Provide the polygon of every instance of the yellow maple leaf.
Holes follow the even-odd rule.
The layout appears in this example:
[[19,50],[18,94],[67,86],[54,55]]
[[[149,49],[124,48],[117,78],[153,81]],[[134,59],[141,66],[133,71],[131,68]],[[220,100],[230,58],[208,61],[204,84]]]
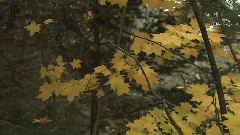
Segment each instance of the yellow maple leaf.
[[231,71],[228,75],[234,82],[236,84],[240,86],[240,75],[232,72]]
[[235,114],[240,115],[240,103],[230,102],[228,105],[232,112],[233,111]]
[[104,96],[104,94],[103,90],[98,90],[97,97],[98,95],[98,99],[99,98]]
[[35,33],[40,31],[41,27],[40,29],[41,24],[36,24],[36,22],[32,22],[31,24],[25,27],[29,32],[30,30],[30,36],[34,35]]
[[240,103],[240,93],[239,89],[240,91],[239,87],[233,90],[238,90],[236,91],[232,91],[233,95],[230,96],[234,99],[235,102]]
[[95,90],[99,88],[100,84],[98,77],[97,79],[98,75],[93,73],[94,74],[86,74],[83,79],[79,80],[83,82],[81,82],[84,86],[86,91],[89,90]]
[[64,66],[65,64],[63,61],[63,57],[60,55],[59,55],[56,60],[57,64],[60,66]]
[[119,128],[116,123],[115,121],[110,119],[109,121],[108,119],[108,123],[109,123],[111,128],[114,129],[118,130]]
[[35,119],[34,118],[33,123],[38,123],[42,125],[46,123],[53,121],[48,119],[47,118],[47,117],[39,119]]
[[[193,29],[193,31],[191,32],[198,33],[200,32],[200,29],[196,18],[194,14],[192,13],[191,12],[188,16],[190,19],[191,17],[191,23],[190,21],[191,26]],[[210,24],[208,23],[205,24],[206,29],[209,29],[210,28]]]
[[227,37],[223,34],[217,33],[208,33],[209,39],[214,43],[220,44],[221,41],[224,41],[220,38],[223,37]]
[[142,131],[142,129],[147,129],[147,131],[152,132],[154,132],[154,130],[158,130],[157,123],[153,116],[151,114],[147,113],[146,116],[143,116],[136,120],[135,119],[133,123],[128,123],[126,126],[130,128],[130,132],[131,130],[136,131]]
[[[76,91],[77,85],[74,84],[77,83],[77,80],[75,80],[71,79],[69,82],[61,83],[62,84],[56,87],[58,87],[55,92],[58,94],[60,94],[66,96],[67,96],[67,100],[70,102],[73,102],[74,101],[74,97],[77,96],[79,96],[80,93],[77,89]],[[60,86],[62,87],[59,87]]]
[[231,80],[228,76],[224,75],[221,77],[221,82],[224,84],[228,84],[226,85],[232,84],[231,81]]
[[47,19],[42,23],[47,24],[54,22],[53,19]]
[[[183,133],[186,135],[191,135],[193,132],[194,134],[194,132],[193,128],[189,126],[187,122],[182,120],[182,119],[183,118],[178,115],[173,111],[172,113],[171,111],[171,115],[172,117],[180,127],[181,128]],[[174,128],[173,128],[174,130],[176,129]]]
[[218,135],[222,134],[219,128],[216,124],[216,122],[212,122],[212,126],[213,125],[210,129],[207,129],[206,134],[209,135]]
[[174,54],[170,52],[167,50],[166,50],[162,56],[163,59],[166,59],[171,60],[172,56],[174,56]]
[[185,102],[183,103],[180,104],[182,105],[174,107],[174,110],[179,113],[177,114],[182,117],[184,117],[188,115],[188,112],[189,114],[192,107],[188,102]]
[[227,119],[228,120],[224,120],[223,123],[225,125],[229,128],[230,132],[231,135],[233,134],[234,135],[239,135],[240,131],[239,124],[240,126],[240,115],[236,115],[229,113],[224,115]]
[[115,91],[117,91],[118,96],[119,95],[122,95],[124,93],[129,93],[130,89],[129,90],[130,85],[129,84],[124,82],[124,79],[122,75],[119,74],[121,73],[112,73],[114,74],[110,75],[109,80],[104,84],[106,85],[110,84],[111,89]]
[[51,97],[54,90],[52,87],[53,87],[53,85],[45,82],[42,86],[41,84],[39,91],[42,92],[36,97],[42,99],[42,101],[44,101],[50,97]]
[[156,122],[166,123],[167,121],[167,120],[166,117],[167,119],[166,114],[165,116],[163,110],[155,107],[152,111],[148,112],[156,119]]
[[40,77],[43,78],[47,75],[47,69],[46,68],[42,66],[40,72]]
[[[133,50],[136,55],[138,55],[142,50],[144,53],[147,48],[149,43],[148,41],[144,39],[138,38],[137,37],[135,38],[132,36],[131,37],[132,40],[134,38],[134,40],[133,44],[132,44],[130,49]],[[142,37],[148,39],[150,39],[150,37],[147,33],[136,31],[135,30],[134,35]]]
[[183,15],[182,11],[178,10],[174,10],[173,13],[174,16],[179,16]]
[[178,8],[181,4],[182,3],[178,3],[174,0],[160,0],[162,1],[156,0],[144,0],[142,1],[144,5],[148,5],[148,7],[152,8],[156,8],[158,9],[162,8],[163,9],[167,9],[171,11],[175,8]]
[[159,65],[164,65],[164,61],[161,57],[155,56],[156,57],[152,60],[155,62]]
[[[232,54],[228,55],[227,54],[224,49],[226,49],[220,46],[218,45],[220,44],[216,44],[212,43],[212,47],[214,55],[217,55],[223,57],[227,55],[228,56],[229,56]],[[234,60],[233,59],[233,61],[234,61]]]
[[81,64],[80,64],[82,61],[78,59],[75,59],[74,57],[73,62],[71,62],[72,67],[75,68],[81,68]]
[[180,53],[184,53],[184,57],[186,58],[190,58],[190,56],[198,57],[196,56],[199,54],[195,48],[190,48],[186,47],[180,51],[182,52]]
[[86,17],[86,20],[89,20],[93,18],[93,14],[92,11],[88,11],[85,16],[84,14],[85,19]]
[[106,5],[106,0],[99,0],[99,4],[102,5]]
[[128,71],[128,76],[130,81],[132,81],[132,79],[136,80],[136,83],[141,85],[143,90],[147,91],[149,90],[148,85],[146,78],[147,77],[149,80],[151,86],[155,84],[159,84],[159,82],[158,73],[157,73],[152,69],[150,67],[145,61],[144,61],[140,62],[140,63],[146,75],[146,77],[143,74],[141,69],[139,68],[140,69],[135,69]]
[[187,44],[191,43],[191,40],[186,38],[185,38],[183,39],[182,40],[182,44]]
[[105,76],[112,74],[111,73],[107,68],[105,65],[102,65],[94,68],[96,74],[97,73],[101,73]]
[[52,75],[53,75],[57,78],[56,79],[60,78],[62,73],[66,68],[63,66],[56,66]]
[[162,33],[158,34],[153,34],[153,36],[154,36],[152,40],[157,42],[161,42],[163,46],[169,49],[170,48],[175,49],[175,48],[180,46],[182,41],[181,38],[175,35],[171,35],[170,33]]
[[187,87],[186,92],[193,95],[192,99],[193,101],[197,101],[199,102],[203,100],[203,97],[202,96],[209,90],[208,85],[204,84],[200,85],[202,84],[190,84],[188,88]]
[[191,113],[187,115],[187,121],[189,125],[190,126],[194,128],[198,127],[198,125],[199,127],[202,122],[203,120],[204,122],[207,118],[208,117],[203,117],[203,115],[195,114]]

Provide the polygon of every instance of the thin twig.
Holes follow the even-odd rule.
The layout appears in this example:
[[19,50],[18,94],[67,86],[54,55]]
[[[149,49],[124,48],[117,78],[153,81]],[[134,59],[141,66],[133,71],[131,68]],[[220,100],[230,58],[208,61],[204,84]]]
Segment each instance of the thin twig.
[[125,17],[127,6],[125,6],[124,5],[123,10],[121,17],[120,25],[118,38],[117,42],[117,46],[120,46],[121,39],[123,30],[124,23]]
[[219,128],[222,134],[223,135],[224,135],[224,132],[222,126],[221,128],[220,120],[219,113],[218,109],[216,105],[216,98],[213,98],[214,101],[213,104],[215,108],[216,119],[217,125]]
[[100,120],[100,118],[102,114],[105,109],[107,101],[108,89],[106,89],[104,93],[103,100],[102,98],[103,101],[99,103],[98,113],[96,119],[95,123],[94,124],[93,135],[97,135],[97,130]]
[[35,132],[52,132],[57,130],[59,128],[57,127],[56,127],[53,129],[45,131],[39,130],[35,130],[23,127],[19,125],[16,125],[6,121],[2,120],[0,120],[0,122],[5,124],[8,125],[13,126],[13,127],[28,131]]
[[57,7],[57,14],[60,21],[60,24],[62,28],[63,32],[63,36],[67,42],[67,47],[69,51],[70,43],[68,36],[65,31],[65,29],[61,15],[60,10],[58,7],[59,7],[59,2],[58,0]]
[[[231,53],[235,62],[238,63],[239,63],[239,62],[238,58],[237,58],[232,46],[228,38],[226,38],[227,43],[229,47]],[[240,73],[240,65],[238,64],[237,63],[237,67]]]
[[240,62],[236,64],[231,67],[223,73],[220,75],[222,76],[227,74],[234,68],[239,65],[240,65]]
[[133,36],[135,37],[146,40],[147,41],[148,41],[161,46],[162,47],[166,50],[170,52],[175,55],[176,55],[181,58],[185,60],[189,63],[193,65],[203,71],[211,75],[212,75],[212,73],[208,71],[197,65],[193,62],[180,55],[177,53],[176,53],[173,51],[167,48],[160,43],[146,38],[140,36],[134,35]]

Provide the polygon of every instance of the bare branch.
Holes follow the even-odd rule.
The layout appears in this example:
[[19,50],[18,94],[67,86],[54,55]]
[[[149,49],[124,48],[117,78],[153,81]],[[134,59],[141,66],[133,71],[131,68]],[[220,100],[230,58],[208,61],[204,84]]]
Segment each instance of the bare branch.
[[0,120],[1,123],[12,126],[16,128],[17,128],[28,131],[35,132],[52,132],[58,130],[58,127],[56,127],[53,129],[44,131],[40,130],[35,130],[23,127],[19,125],[16,125],[6,121],[2,120]]

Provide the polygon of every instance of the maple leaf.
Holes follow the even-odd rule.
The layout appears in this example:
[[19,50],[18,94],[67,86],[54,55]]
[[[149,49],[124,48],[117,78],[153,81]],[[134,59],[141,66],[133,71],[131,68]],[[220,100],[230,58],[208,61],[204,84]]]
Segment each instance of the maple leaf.
[[36,24],[36,22],[32,22],[31,24],[25,27],[29,32],[30,30],[30,36],[34,35],[35,33],[40,31],[40,28],[41,24]]
[[223,37],[227,37],[223,34],[217,33],[208,33],[209,39],[214,43],[220,44],[221,41],[224,41],[220,38]]
[[41,84],[39,91],[42,92],[36,97],[42,99],[43,102],[45,100],[52,96],[52,92],[54,91],[52,87],[54,85],[45,82],[42,86]]
[[230,134],[237,135],[240,133],[240,127],[239,129],[240,121],[240,115],[236,115],[229,113],[228,114],[224,114],[224,115],[227,119],[228,120],[224,120],[223,123],[225,125],[229,128],[230,132]]
[[[128,73],[129,80],[132,81],[132,79],[136,80],[136,83],[141,85],[143,90],[147,91],[149,90],[146,78],[145,77],[142,72],[144,72],[140,69],[132,69],[134,70],[129,70]],[[140,62],[140,64],[141,64],[144,71],[146,75],[149,80],[151,86],[155,84],[159,84],[159,82],[158,73],[154,72],[154,70],[150,68],[150,66],[144,61]]]
[[45,118],[38,119],[34,119],[33,122],[34,123],[38,123],[42,125],[46,123],[53,121],[51,120],[50,120],[45,117]]
[[190,126],[194,128],[198,127],[198,125],[199,127],[202,122],[203,121],[204,121],[208,118],[204,116],[206,115],[199,114],[201,113],[197,114],[193,114],[191,113],[187,115],[187,121],[189,125]]
[[166,117],[165,116],[163,110],[157,109],[159,108],[154,107],[154,109],[153,110],[149,112],[156,120],[156,122],[166,123],[167,121]]
[[168,33],[162,33],[158,34],[153,34],[153,36],[154,36],[152,40],[157,42],[161,42],[163,46],[169,49],[170,48],[175,49],[175,48],[180,46],[181,44],[181,38],[175,35],[172,35]]
[[187,122],[182,120],[182,117],[179,117],[175,112],[171,112],[172,117],[180,127],[182,131],[185,135],[190,135],[195,132],[194,131],[192,128],[192,127],[189,126]]
[[82,61],[78,59],[75,59],[74,57],[73,62],[71,62],[72,67],[75,68],[81,68],[81,64],[80,64]]
[[83,79],[80,80],[83,85],[84,85],[86,91],[87,90],[95,90],[99,88],[100,84],[98,77],[97,79],[98,75],[93,73],[94,74],[86,74]]
[[99,4],[102,5],[106,5],[106,0],[99,0]]
[[156,0],[144,0],[142,1],[144,5],[148,5],[148,7],[153,8],[161,9],[159,8],[161,7],[163,9],[169,9],[170,11],[173,10],[176,6],[176,8],[180,6],[182,4],[180,3],[175,2],[175,0],[166,0],[162,1]]
[[153,117],[148,113],[145,115],[147,116],[143,116],[136,120],[135,119],[133,123],[128,123],[126,126],[131,128],[132,130],[137,131],[142,131],[142,129],[147,129],[147,131],[151,132],[155,132],[153,131],[158,129],[157,124],[157,123]]
[[116,72],[117,73],[112,73],[114,74],[110,75],[109,80],[104,84],[106,85],[110,84],[112,90],[113,89],[115,92],[116,90],[118,95],[122,95],[124,93],[129,93],[130,90],[129,89],[130,85],[129,84],[124,82],[124,80],[123,76]]
[[[223,50],[225,49],[220,46],[218,45],[220,44],[212,44],[212,47],[214,55],[222,56],[222,57],[226,56],[227,53]],[[231,53],[230,55],[232,56]],[[228,54],[228,56],[229,56],[229,55]],[[233,59],[233,61],[234,61],[234,60]]]
[[60,55],[59,55],[56,60],[57,64],[60,66],[64,66],[65,64],[63,61],[63,57]]
[[93,18],[93,14],[92,11],[88,11],[85,16],[84,14],[85,19],[86,17],[86,20],[89,20]]
[[94,68],[96,74],[97,73],[101,73],[105,76],[107,76],[111,74],[111,70],[110,72],[105,65],[101,65],[103,66],[99,66]]
[[181,41],[182,44],[187,44],[191,43],[191,40],[187,38],[182,39],[182,43]]
[[[142,50],[144,53],[147,48],[149,43],[148,41],[144,39],[138,38],[137,37],[135,38],[132,36],[131,37],[132,40],[134,38],[134,42],[132,44],[130,49],[133,50],[136,55],[138,55]],[[137,31],[136,32],[135,30],[134,35],[142,37],[148,39],[150,39],[150,36],[146,33],[141,32]]]
[[53,19],[47,19],[42,23],[47,24],[54,22]]
[[224,84],[232,84],[231,81],[231,80],[228,76],[224,75],[221,77],[221,82]]
[[186,92],[191,94],[193,95],[192,100],[194,101],[198,101],[198,102],[202,101],[203,97],[202,96],[209,90],[208,85],[204,84],[200,85],[202,84],[190,84],[188,88],[187,87]]
[[188,112],[189,114],[192,107],[188,102],[184,102],[183,104],[182,102],[180,106],[176,106],[174,109],[177,113],[178,111],[178,115],[182,117],[184,117],[188,115]]
[[228,105],[231,110],[232,111],[236,114],[239,115],[240,113],[240,104],[238,103],[230,102]]
[[111,128],[114,129],[118,130],[119,128],[116,123],[115,121],[110,119],[109,121],[108,119],[108,123],[109,123]]
[[162,56],[162,58],[166,59],[171,60],[172,56],[174,56],[174,54],[173,53],[166,50]]
[[79,88],[79,85],[76,85],[80,82],[77,80],[71,79],[69,82],[61,83],[61,85],[56,86],[58,87],[55,91],[56,95],[62,94],[61,95],[67,96],[67,100],[70,102],[73,102],[74,101],[74,97],[77,96],[81,95],[80,94],[80,89],[83,89],[83,87],[81,84]]
[[104,94],[103,90],[98,90],[97,97],[98,95],[98,99],[99,98],[104,96]]
[[233,80],[235,84],[240,84],[240,75],[238,74],[236,74],[232,72],[227,75]]
[[198,57],[196,56],[199,54],[195,48],[190,48],[186,47],[180,51],[182,52],[180,53],[184,53],[184,57],[186,58],[190,58],[190,56]]
[[159,65],[164,65],[164,60],[160,57],[156,56],[153,60],[155,62]]
[[215,134],[219,135],[222,134],[219,128],[216,124],[216,122],[212,122],[212,126],[213,125],[210,129],[207,129],[206,134],[209,135],[217,135]]
[[44,78],[47,74],[47,69],[46,68],[42,66],[40,70],[40,74],[41,76],[39,77]]

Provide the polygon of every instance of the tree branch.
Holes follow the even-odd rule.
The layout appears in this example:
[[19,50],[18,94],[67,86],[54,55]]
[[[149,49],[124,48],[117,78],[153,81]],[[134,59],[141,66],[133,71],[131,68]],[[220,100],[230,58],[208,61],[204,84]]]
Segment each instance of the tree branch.
[[[197,20],[199,26],[202,34],[202,37],[204,41],[207,53],[210,63],[212,71],[212,73],[211,74],[214,79],[215,85],[216,87],[219,100],[220,110],[222,117],[223,118],[223,115],[227,113],[226,109],[226,105],[224,95],[221,81],[221,77],[218,69],[216,63],[215,59],[210,42],[208,36],[205,25],[204,24],[203,20],[201,16],[200,11],[197,4],[196,0],[190,0],[190,3],[191,5]],[[225,119],[221,119],[223,120]]]
[[166,50],[179,57],[185,60],[189,63],[193,65],[203,71],[211,75],[211,72],[208,71],[197,65],[193,62],[180,55],[177,53],[176,53],[173,51],[167,48],[160,43],[155,41],[153,41],[149,39],[139,36],[135,35],[132,35],[135,37],[146,40],[147,41],[154,43],[161,46],[162,47]]
[[223,135],[224,135],[224,132],[222,127],[221,126],[220,120],[219,113],[216,103],[216,99],[214,96],[213,101],[214,99],[213,104],[215,108],[216,119],[217,125],[219,128],[222,134]]
[[[238,58],[237,58],[232,46],[228,38],[226,38],[226,40],[230,50],[235,62],[238,63],[239,63],[239,62]],[[237,67],[240,73],[240,65],[238,64],[236,64]]]
[[123,30],[123,28],[125,17],[127,7],[125,6],[124,5],[123,10],[121,17],[120,25],[118,38],[117,42],[117,46],[120,46],[121,39]]
[[58,130],[58,127],[56,127],[53,129],[45,131],[37,130],[35,130],[23,127],[19,125],[16,125],[6,121],[2,120],[0,120],[1,123],[12,126],[16,128],[17,128],[28,131],[35,132],[52,132]]

